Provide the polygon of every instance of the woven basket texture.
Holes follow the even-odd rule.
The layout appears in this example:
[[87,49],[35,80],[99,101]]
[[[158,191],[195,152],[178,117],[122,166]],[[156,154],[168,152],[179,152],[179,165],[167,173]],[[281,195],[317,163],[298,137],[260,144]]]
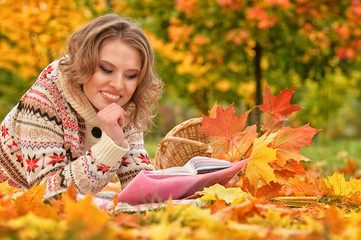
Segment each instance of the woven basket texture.
[[198,130],[201,126],[201,122],[202,118],[192,118],[181,123],[176,126],[170,131],[166,135],[160,142],[157,149],[156,155],[154,161],[156,169],[161,169],[173,167],[178,166],[182,166],[194,156],[205,156],[210,157],[210,147],[206,144],[209,142],[207,136],[202,132]]

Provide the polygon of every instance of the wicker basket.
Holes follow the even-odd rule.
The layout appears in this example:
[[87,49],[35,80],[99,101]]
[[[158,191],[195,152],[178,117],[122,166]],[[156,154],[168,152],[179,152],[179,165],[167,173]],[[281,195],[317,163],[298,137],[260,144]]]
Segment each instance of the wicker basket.
[[210,149],[211,148],[207,145],[208,141],[207,135],[197,130],[201,126],[201,122],[202,118],[192,118],[181,123],[174,127],[160,142],[158,146],[154,162],[156,169],[161,169],[173,167],[178,166],[182,166],[194,156],[211,156]]

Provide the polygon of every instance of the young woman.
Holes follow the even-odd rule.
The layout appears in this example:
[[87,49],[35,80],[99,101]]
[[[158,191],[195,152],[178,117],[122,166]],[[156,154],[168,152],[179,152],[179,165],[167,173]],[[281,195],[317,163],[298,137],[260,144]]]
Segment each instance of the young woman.
[[116,173],[123,188],[143,169],[154,170],[143,144],[143,132],[149,124],[158,106],[157,102],[162,92],[163,83],[154,75],[154,55],[148,39],[140,28],[115,14],[110,14],[95,19],[69,37],[67,54],[61,59],[50,64],[39,76],[35,83],[6,117],[1,124],[0,139],[0,183],[7,180],[10,185],[26,191],[35,185],[46,184],[46,198],[66,190],[72,181],[80,193],[98,192],[111,181]]

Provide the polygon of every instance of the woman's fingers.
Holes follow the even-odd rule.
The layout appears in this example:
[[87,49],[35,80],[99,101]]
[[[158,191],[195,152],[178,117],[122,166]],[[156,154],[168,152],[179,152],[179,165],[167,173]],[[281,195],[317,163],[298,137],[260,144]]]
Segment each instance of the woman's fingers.
[[126,113],[124,109],[120,106],[114,103],[109,105],[100,111],[98,113],[98,118],[100,122],[101,126],[103,130],[117,145],[121,145],[122,144],[124,140],[123,131],[122,127],[124,126],[124,119],[126,115]]

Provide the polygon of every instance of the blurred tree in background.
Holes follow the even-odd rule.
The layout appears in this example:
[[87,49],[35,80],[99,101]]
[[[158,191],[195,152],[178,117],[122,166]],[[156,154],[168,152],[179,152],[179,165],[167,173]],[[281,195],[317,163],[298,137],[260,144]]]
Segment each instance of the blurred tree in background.
[[[165,94],[161,104],[161,113],[158,119],[158,134],[163,135],[176,124],[188,118],[205,114],[215,102],[227,105],[234,102],[239,111],[243,112],[260,103],[264,84],[278,91],[288,87],[299,85],[294,101],[307,109],[294,116],[301,122],[312,122],[314,127],[325,129],[322,133],[332,137],[341,135],[352,136],[360,134],[358,119],[361,115],[361,76],[359,72],[361,43],[361,4],[359,0],[210,0],[125,0],[121,1],[101,0],[56,1],[34,0],[23,1],[3,0],[0,5],[0,113],[2,117],[9,111],[46,65],[58,57],[68,35],[83,24],[96,17],[105,13],[114,12],[133,19],[146,31],[157,54],[157,71],[166,84]],[[259,116],[255,115],[252,121],[259,121]]]

